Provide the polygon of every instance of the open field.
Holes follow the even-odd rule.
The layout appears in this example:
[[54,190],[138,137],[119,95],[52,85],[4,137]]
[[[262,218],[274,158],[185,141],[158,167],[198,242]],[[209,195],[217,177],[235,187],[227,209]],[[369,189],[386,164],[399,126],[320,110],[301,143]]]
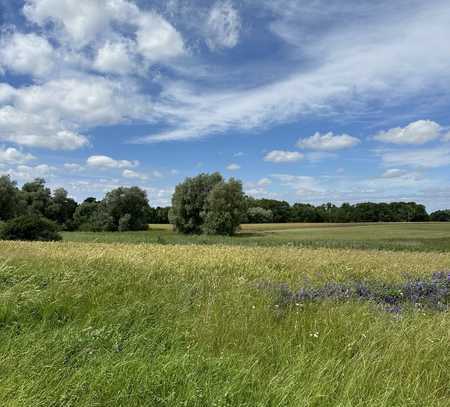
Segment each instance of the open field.
[[0,406],[363,406],[448,406],[450,395],[449,351],[450,323],[448,313],[410,305],[394,314],[377,302],[357,300],[281,303],[278,291],[270,289],[284,283],[293,291],[307,284],[315,286],[333,282],[344,283],[354,282],[396,284],[416,279],[428,280],[433,272],[450,269],[450,253],[422,253],[276,247],[243,247],[216,245],[164,245],[0,242]]
[[240,233],[234,237],[206,236],[183,236],[172,232],[170,225],[150,225],[150,230],[145,232],[103,233],[75,232],[64,233],[64,240],[80,242],[125,243],[193,244],[215,244],[261,246],[282,246],[340,248],[371,249],[410,251],[450,251],[450,223],[417,223],[351,224],[273,224],[243,225]]

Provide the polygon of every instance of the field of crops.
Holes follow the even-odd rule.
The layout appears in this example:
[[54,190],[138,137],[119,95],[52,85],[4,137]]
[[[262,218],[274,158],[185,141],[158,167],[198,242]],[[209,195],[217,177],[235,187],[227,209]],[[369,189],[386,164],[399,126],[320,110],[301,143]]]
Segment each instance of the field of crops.
[[[251,234],[234,238],[232,245],[194,244],[196,237],[182,245],[169,244],[177,237],[166,230],[161,244],[116,244],[74,242],[44,243],[0,242],[0,406],[362,406],[448,406],[450,398],[450,319],[448,313],[450,254],[443,251],[414,252],[297,247],[275,243],[273,247],[237,246],[234,242],[253,238]],[[420,239],[445,239],[445,231],[435,227],[422,233]],[[267,245],[286,233],[303,233],[292,227],[291,231],[260,236]],[[420,225],[412,225],[406,237],[418,238]],[[102,239],[125,239],[133,234],[107,234]],[[87,235],[71,234],[72,240],[89,239]]]
[[150,231],[138,232],[110,233],[69,232],[64,234],[64,239],[68,241],[81,242],[124,243],[192,244],[219,244],[244,246],[262,246],[266,247],[279,246],[309,247],[318,248],[373,249],[408,251],[441,251],[450,252],[450,223],[419,223],[407,224],[403,223],[357,224],[353,223],[341,224],[288,224],[274,224],[242,225],[240,233],[233,237],[209,236],[185,236],[174,233],[169,225],[150,225]]

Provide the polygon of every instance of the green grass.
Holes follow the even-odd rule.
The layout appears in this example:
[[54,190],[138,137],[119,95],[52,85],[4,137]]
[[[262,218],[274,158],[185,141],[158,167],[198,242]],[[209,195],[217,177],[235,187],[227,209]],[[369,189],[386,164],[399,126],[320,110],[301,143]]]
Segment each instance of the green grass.
[[392,223],[390,224],[278,224],[256,225],[243,225],[240,233],[234,237],[202,236],[184,236],[172,232],[170,225],[150,225],[150,230],[145,232],[105,233],[71,232],[63,234],[64,240],[78,242],[126,243],[192,244],[215,244],[261,246],[276,246],[315,247],[415,251],[450,251],[450,223]]
[[393,316],[371,303],[338,303],[304,304],[284,309],[276,308],[271,292],[256,287],[258,282],[287,283],[294,289],[309,281],[320,283],[360,279],[391,282],[413,276],[422,278],[450,266],[450,253],[398,253],[347,250],[213,246],[138,245],[67,243],[30,243],[0,242],[0,381],[0,406],[378,406],[448,406],[450,320],[447,313],[412,311]]

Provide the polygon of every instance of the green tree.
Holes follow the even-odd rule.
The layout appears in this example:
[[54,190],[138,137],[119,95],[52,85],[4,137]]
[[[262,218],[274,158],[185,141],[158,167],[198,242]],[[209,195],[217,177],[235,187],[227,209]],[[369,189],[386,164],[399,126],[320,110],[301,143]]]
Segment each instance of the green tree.
[[48,208],[51,202],[51,193],[50,189],[45,186],[46,184],[45,180],[41,178],[36,178],[34,181],[26,183],[22,187],[22,195],[26,205],[28,212],[41,215],[41,216],[48,217]]
[[65,230],[73,230],[75,227],[73,217],[78,205],[76,201],[68,197],[67,191],[63,188],[57,188],[53,193],[51,198],[51,202],[47,209],[48,218],[54,221],[60,225]]
[[232,178],[227,182],[222,181],[216,184],[208,194],[205,207],[203,214],[204,222],[202,229],[206,234],[233,235],[237,230],[246,211],[246,204],[245,197],[242,190],[242,183]]
[[100,209],[103,209],[112,218],[113,228],[114,230],[118,230],[121,224],[121,231],[128,230],[144,230],[148,228],[147,218],[149,207],[149,205],[146,192],[138,187],[120,187],[107,193],[101,204]]
[[223,181],[222,177],[218,172],[211,174],[201,174],[192,178],[188,178],[183,182],[177,185],[174,193],[172,197],[172,207],[169,214],[169,218],[170,222],[178,232],[188,234],[198,234],[202,232],[202,226],[204,222],[204,215],[205,207],[208,195],[215,185]]
[[0,177],[0,220],[8,220],[17,216],[21,212],[20,191],[17,187],[16,182],[12,181],[9,176],[5,175]]
[[250,207],[247,211],[247,221],[250,223],[256,223],[254,224],[263,223],[269,223],[273,221],[273,214],[271,210],[270,209],[266,209],[259,207]]

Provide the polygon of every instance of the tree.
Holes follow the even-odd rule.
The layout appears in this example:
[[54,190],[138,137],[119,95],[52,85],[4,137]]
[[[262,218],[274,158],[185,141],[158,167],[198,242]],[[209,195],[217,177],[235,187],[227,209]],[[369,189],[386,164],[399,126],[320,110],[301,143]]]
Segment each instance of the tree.
[[40,215],[48,218],[47,210],[50,204],[51,200],[51,193],[50,189],[45,186],[46,183],[44,179],[40,178],[36,178],[33,182],[25,183],[22,187],[22,193],[28,212]]
[[133,187],[129,188],[125,187],[119,187],[106,194],[105,198],[102,200],[100,208],[102,209],[111,217],[114,230],[118,230],[121,224],[121,230],[144,230],[148,228],[147,217],[149,206],[146,192],[138,187]]
[[241,182],[232,178],[227,182],[222,181],[216,184],[208,194],[205,207],[203,214],[204,222],[202,229],[206,234],[233,235],[237,230],[246,211],[245,200]]
[[63,230],[73,230],[75,227],[73,217],[78,205],[76,201],[68,197],[68,194],[66,190],[62,188],[59,188],[54,191],[51,198],[51,202],[47,210],[48,218],[54,221],[60,225]]
[[177,185],[174,193],[172,197],[172,207],[169,214],[169,218],[170,222],[178,232],[189,234],[198,234],[202,232],[202,226],[204,222],[204,215],[205,207],[208,195],[215,185],[223,181],[222,177],[218,172],[211,174],[201,174],[192,178],[188,178],[183,182]]
[[100,203],[94,197],[89,197],[82,202],[76,209],[73,216],[75,227],[81,230],[92,230],[93,215],[97,210]]
[[267,210],[260,207],[252,207],[247,209],[247,221],[250,223],[256,223],[254,224],[263,223],[269,223],[273,221],[273,214],[271,210],[269,209]]
[[434,212],[430,214],[430,219],[431,221],[442,222],[450,222],[450,209],[446,209],[448,210],[439,210]]
[[36,214],[29,214],[11,219],[2,226],[0,230],[0,239],[8,240],[53,241],[61,240],[61,237],[58,233],[58,229],[56,224],[50,220]]
[[4,220],[3,221],[11,219],[17,216],[21,212],[20,197],[20,191],[17,187],[16,182],[12,181],[9,176],[5,175],[0,177],[0,220]]
[[267,210],[271,210],[273,217],[273,222],[278,223],[285,223],[290,221],[290,206],[288,202],[284,201],[280,201],[272,199],[259,199],[257,200],[249,201],[249,207],[260,207]]

